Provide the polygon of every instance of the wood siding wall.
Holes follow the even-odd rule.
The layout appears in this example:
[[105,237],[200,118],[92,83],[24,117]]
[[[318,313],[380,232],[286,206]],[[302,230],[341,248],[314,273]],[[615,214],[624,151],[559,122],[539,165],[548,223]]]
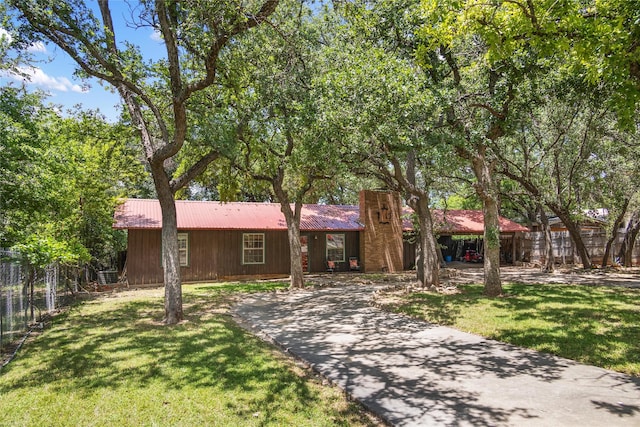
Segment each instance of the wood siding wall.
[[[189,265],[181,268],[182,282],[208,281],[234,277],[251,276],[260,277],[288,275],[290,271],[289,249],[286,231],[267,231],[253,230],[231,231],[201,230],[180,230],[179,233],[187,233],[189,237]],[[163,283],[163,273],[161,265],[161,230],[128,230],[127,277],[130,285],[151,284]],[[265,237],[265,264],[242,264],[242,236],[246,233],[263,233]],[[311,272],[326,272],[326,232],[301,233],[309,237],[309,266]],[[345,234],[345,263],[338,264],[338,271],[349,271],[348,258],[352,256],[358,257],[359,239],[359,232],[336,232],[328,234]]]
[[161,265],[161,232],[158,230],[151,231],[143,230],[128,230],[127,257],[126,266],[128,284],[133,285],[159,283],[163,283],[163,277]]

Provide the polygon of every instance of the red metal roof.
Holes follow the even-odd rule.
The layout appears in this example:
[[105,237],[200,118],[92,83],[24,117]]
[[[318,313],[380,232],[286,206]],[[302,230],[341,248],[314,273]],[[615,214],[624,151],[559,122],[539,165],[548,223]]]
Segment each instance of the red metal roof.
[[[433,210],[432,213],[434,223],[434,227],[440,234],[482,234],[484,231],[484,216],[482,211],[478,210]],[[508,219],[503,217],[499,217],[500,230],[502,233],[525,232],[531,231],[528,228]]]
[[[213,201],[176,201],[178,229],[239,230],[286,230],[286,222],[278,203],[259,203],[237,202],[225,203]],[[365,229],[359,221],[359,207],[347,205],[325,205],[309,204],[302,207],[301,230],[306,231],[359,231]],[[114,227],[120,229],[160,229],[162,218],[160,206],[157,200],[141,199],[129,199],[116,211]],[[432,210],[435,229],[442,234],[483,234],[483,215],[481,211],[467,210]],[[505,218],[500,217],[501,232],[505,233],[530,231],[527,228]],[[412,230],[411,220],[404,218],[404,230]],[[405,214],[411,214],[411,209],[405,208]]]
[[[286,222],[278,203],[261,203],[233,202],[227,203],[207,201],[176,201],[178,228],[185,229],[232,230],[236,229],[257,230],[287,230]],[[359,221],[359,211],[357,206],[322,205],[303,205],[301,219],[301,230],[310,231],[321,231],[325,230],[342,231],[357,231],[363,229]],[[157,200],[139,199],[129,199],[116,211],[114,227],[120,229],[161,229],[162,217],[160,206]]]

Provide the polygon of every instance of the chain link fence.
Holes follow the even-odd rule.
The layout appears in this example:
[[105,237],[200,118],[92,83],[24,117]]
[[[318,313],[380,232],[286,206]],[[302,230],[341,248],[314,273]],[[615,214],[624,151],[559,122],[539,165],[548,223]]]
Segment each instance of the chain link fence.
[[60,293],[58,287],[60,272],[58,265],[51,265],[35,272],[33,293],[29,286],[25,269],[17,260],[19,254],[6,250],[0,250],[0,349],[18,339],[29,329],[32,322],[41,322],[44,316],[54,311],[67,302],[69,294],[67,288]]

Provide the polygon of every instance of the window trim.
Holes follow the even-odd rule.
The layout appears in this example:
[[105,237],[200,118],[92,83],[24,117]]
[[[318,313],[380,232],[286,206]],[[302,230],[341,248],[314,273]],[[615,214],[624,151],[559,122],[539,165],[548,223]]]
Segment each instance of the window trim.
[[[190,238],[189,233],[184,232],[180,233],[180,231],[177,236],[178,242],[178,249],[179,261],[180,267],[190,267]],[[185,264],[182,263],[182,258],[180,255],[183,250],[180,247],[180,239],[186,240],[186,244],[184,249],[185,255]]]
[[346,235],[343,233],[327,233],[325,236],[325,256],[327,260],[330,260],[329,255],[329,236],[341,236],[342,240],[342,259],[331,259],[332,261],[339,262],[345,262],[346,256]]
[[[266,244],[265,233],[242,233],[242,265],[264,265],[266,258]],[[246,252],[248,250],[254,251],[260,248],[249,248],[245,246],[247,242],[245,239],[249,236],[261,236],[262,240],[262,262],[250,262],[245,260]]]

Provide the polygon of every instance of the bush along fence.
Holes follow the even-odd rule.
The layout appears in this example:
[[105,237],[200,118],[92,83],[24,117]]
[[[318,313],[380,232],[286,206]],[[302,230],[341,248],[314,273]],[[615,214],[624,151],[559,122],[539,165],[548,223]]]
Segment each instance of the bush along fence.
[[[16,260],[20,258],[17,253],[6,250],[0,250],[0,349],[15,341],[22,336],[34,325],[41,324],[47,316],[69,300],[69,290],[65,289],[60,294],[58,289],[59,275],[59,267],[54,264],[50,265],[43,269],[39,269],[27,275],[26,269]],[[33,281],[33,286],[28,282]]]

